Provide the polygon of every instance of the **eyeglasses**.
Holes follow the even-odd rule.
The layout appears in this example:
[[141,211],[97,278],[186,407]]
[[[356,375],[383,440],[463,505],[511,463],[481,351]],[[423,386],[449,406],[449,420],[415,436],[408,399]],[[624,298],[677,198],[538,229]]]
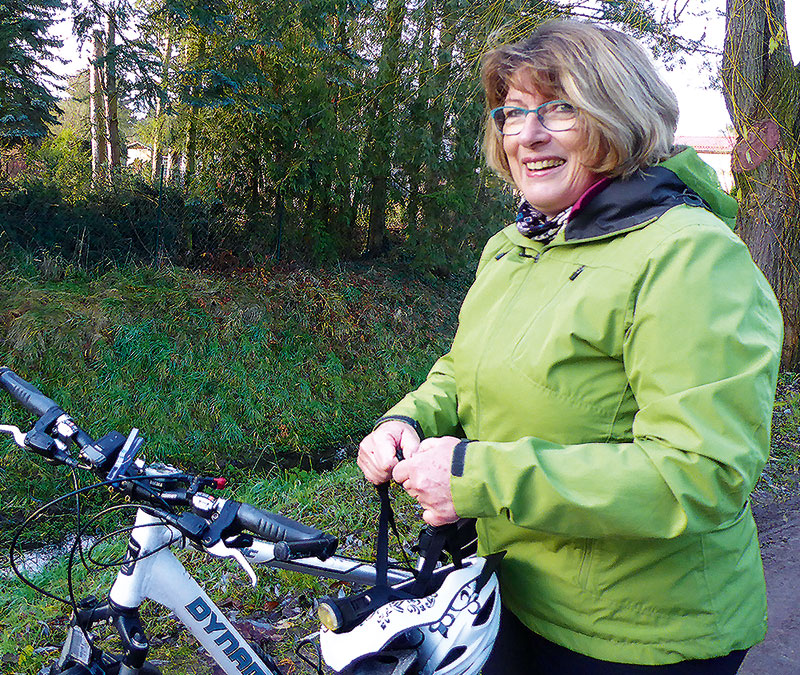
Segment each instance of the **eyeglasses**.
[[546,129],[552,132],[566,131],[571,129],[575,126],[577,119],[577,110],[570,104],[564,100],[547,101],[533,110],[514,106],[502,106],[489,111],[499,132],[503,135],[515,135],[520,133],[524,127],[528,114],[535,114],[540,124]]

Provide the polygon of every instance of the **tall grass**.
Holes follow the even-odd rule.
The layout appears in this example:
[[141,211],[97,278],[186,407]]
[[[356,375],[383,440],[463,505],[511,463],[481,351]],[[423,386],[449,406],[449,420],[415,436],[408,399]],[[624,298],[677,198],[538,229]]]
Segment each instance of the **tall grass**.
[[[447,349],[455,326],[457,307],[468,282],[428,282],[406,278],[395,272],[365,267],[326,271],[284,267],[241,271],[227,278],[174,268],[158,269],[132,267],[93,271],[64,268],[54,274],[52,261],[43,273],[43,260],[17,259],[0,268],[0,353],[2,364],[11,367],[68,410],[96,438],[111,430],[141,429],[147,440],[145,454],[194,470],[233,475],[290,466],[321,468],[351,455],[356,442],[386,408],[423,379],[434,359]],[[4,482],[5,532],[35,500],[68,490],[67,479],[47,465],[31,460],[9,442],[0,444],[0,477]],[[0,419],[26,425],[31,419],[4,395],[0,397]]]

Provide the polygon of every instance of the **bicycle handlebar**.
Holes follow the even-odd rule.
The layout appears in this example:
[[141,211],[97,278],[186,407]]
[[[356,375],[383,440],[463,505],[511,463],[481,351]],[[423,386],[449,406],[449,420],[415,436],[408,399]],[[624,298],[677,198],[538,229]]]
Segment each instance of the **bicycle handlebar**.
[[59,407],[53,400],[43,394],[34,386],[23,379],[7,367],[0,367],[0,385],[21,405],[29,411],[41,417],[52,408]]
[[280,560],[285,561],[300,557],[314,556],[323,560],[332,555],[338,544],[337,538],[279,514],[263,511],[249,504],[241,503],[237,511],[236,522],[244,529],[268,541],[276,542],[275,555]]

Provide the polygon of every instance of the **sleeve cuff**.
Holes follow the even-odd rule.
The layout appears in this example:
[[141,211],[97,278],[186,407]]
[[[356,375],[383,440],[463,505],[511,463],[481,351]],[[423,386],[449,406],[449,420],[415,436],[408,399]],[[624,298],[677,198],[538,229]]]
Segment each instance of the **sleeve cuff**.
[[425,436],[419,423],[413,418],[401,415],[387,415],[378,419],[373,426],[373,430],[383,423],[394,420],[401,421],[412,426],[419,436],[420,440],[424,440]]
[[471,441],[466,439],[461,439],[454,448],[451,466],[451,475],[458,477],[463,477],[464,471],[465,457],[467,446]]

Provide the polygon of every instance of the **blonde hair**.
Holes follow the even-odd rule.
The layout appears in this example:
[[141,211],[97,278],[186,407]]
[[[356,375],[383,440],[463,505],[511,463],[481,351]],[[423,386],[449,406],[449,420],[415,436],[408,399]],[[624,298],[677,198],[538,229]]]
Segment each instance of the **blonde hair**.
[[[483,56],[482,79],[489,110],[503,105],[510,87],[533,90],[550,99],[566,99],[578,109],[578,127],[588,138],[583,163],[597,173],[613,177],[630,175],[638,169],[653,165],[670,156],[678,118],[678,105],[674,92],[658,75],[650,58],[638,43],[621,32],[573,20],[554,20],[543,23],[527,38],[516,43],[499,46]],[[513,184],[502,138],[489,116],[486,123],[484,148],[488,165]]]

